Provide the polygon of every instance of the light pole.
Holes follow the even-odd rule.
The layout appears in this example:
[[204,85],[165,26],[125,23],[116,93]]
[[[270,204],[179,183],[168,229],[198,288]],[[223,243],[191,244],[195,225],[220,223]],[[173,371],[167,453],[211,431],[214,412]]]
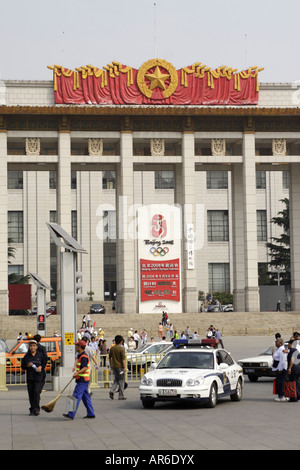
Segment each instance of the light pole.
[[33,282],[37,288],[37,333],[42,336],[46,336],[46,290],[51,290],[51,287],[36,274],[34,273],[29,273]]
[[61,350],[62,354],[61,363],[58,376],[53,377],[53,389],[60,389],[66,385],[72,375],[72,369],[74,365],[75,357],[75,348],[74,344],[76,339],[77,321],[77,307],[76,282],[77,278],[76,273],[76,261],[78,253],[88,253],[85,249],[59,225],[55,223],[47,223],[51,235],[54,241],[57,246],[64,249],[60,251],[60,303],[61,325]]

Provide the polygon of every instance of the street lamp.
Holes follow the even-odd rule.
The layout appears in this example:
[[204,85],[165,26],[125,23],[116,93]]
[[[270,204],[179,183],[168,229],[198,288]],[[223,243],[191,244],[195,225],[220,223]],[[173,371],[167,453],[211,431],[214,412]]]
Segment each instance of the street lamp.
[[76,261],[78,253],[88,253],[85,249],[59,225],[55,223],[46,223],[53,239],[57,247],[65,249],[60,251],[60,303],[61,325],[61,347],[62,355],[61,364],[58,377],[54,377],[54,388],[57,382],[58,389],[66,385],[72,375],[72,369],[74,365],[75,355],[75,344],[77,325],[77,288]]
[[28,272],[33,282],[37,288],[37,333],[42,336],[46,336],[46,290],[50,290],[52,289],[45,281],[40,278],[37,274]]

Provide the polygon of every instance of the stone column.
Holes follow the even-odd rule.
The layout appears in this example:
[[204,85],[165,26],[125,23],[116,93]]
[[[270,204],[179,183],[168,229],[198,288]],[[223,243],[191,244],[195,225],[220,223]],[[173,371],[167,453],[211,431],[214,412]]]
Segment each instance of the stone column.
[[0,229],[0,315],[8,315],[8,310],[9,306],[8,301],[8,259],[7,255],[8,251],[8,237],[7,214],[7,142],[7,136],[6,131],[0,131],[0,158],[1,164],[0,187],[0,216],[1,220]]
[[300,310],[300,164],[290,164],[290,192],[289,196],[290,200],[290,207],[289,211],[290,219],[290,249],[291,271],[291,308],[293,311]]
[[231,191],[232,195],[232,241],[233,263],[232,267],[233,273],[232,277],[233,281],[234,310],[240,312],[245,312],[245,275],[244,262],[243,260],[245,251],[244,244],[244,213],[243,190],[243,170],[242,165],[234,164],[232,167],[231,175],[232,187]]
[[[182,254],[181,260],[182,268],[182,279],[183,311],[186,313],[195,313],[198,309],[197,284],[196,265],[196,256],[194,251],[195,265],[194,269],[188,269],[188,257],[186,232],[187,224],[193,224],[194,230],[194,237],[196,233],[196,205],[195,182],[195,168],[194,145],[194,132],[184,132],[182,136],[182,177],[181,181],[182,185],[182,219],[183,227]],[[204,222],[197,220],[197,224],[201,224]],[[193,246],[195,248],[196,239]]]
[[117,220],[117,309],[118,313],[136,313],[137,308],[136,273],[137,269],[135,263],[135,236],[137,235],[128,229],[133,227],[132,222],[136,214],[132,212],[134,200],[133,163],[132,154],[133,156],[133,139],[131,131],[121,132],[120,150],[121,162],[117,167],[116,204],[117,212],[116,216]]
[[71,235],[71,165],[70,161],[71,147],[71,141],[70,132],[65,131],[59,132],[58,145],[58,157],[57,180],[57,223]]
[[243,188],[244,210],[244,260],[245,270],[245,310],[251,312],[260,311],[258,279],[257,237],[256,192],[256,177],[255,154],[255,135],[252,131],[248,133],[244,133],[243,142]]

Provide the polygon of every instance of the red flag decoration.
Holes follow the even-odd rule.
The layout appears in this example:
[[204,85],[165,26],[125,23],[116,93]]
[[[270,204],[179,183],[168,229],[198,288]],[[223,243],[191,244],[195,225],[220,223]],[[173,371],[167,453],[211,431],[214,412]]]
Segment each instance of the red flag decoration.
[[58,65],[48,66],[53,72],[55,104],[130,105],[244,105],[254,105],[258,103],[259,89],[258,73],[264,68],[253,67],[239,72],[235,69],[223,66],[213,70],[200,62],[177,70],[171,63],[161,59],[153,59],[144,63],[138,70],[115,61],[100,69],[91,65],[84,66],[71,70]]

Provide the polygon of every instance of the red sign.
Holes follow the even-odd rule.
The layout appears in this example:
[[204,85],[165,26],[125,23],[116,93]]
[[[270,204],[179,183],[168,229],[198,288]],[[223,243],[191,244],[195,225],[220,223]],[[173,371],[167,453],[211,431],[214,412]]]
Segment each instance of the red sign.
[[9,296],[9,310],[22,310],[31,309],[31,284],[8,284]]
[[180,301],[180,261],[178,257],[177,259],[165,261],[156,261],[141,259],[140,264],[141,290],[141,301],[156,300],[169,300]]

